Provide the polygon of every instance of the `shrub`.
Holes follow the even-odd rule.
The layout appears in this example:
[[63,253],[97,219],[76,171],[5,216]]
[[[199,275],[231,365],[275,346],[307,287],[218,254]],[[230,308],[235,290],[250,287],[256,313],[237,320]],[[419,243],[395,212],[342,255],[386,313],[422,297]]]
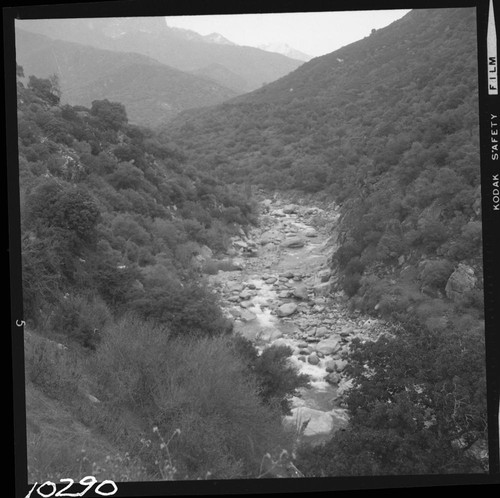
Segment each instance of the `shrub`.
[[[263,405],[259,397],[257,384],[248,374],[247,366],[234,352],[226,338],[174,339],[168,327],[145,322],[129,314],[119,322],[107,327],[94,359],[96,378],[100,391],[98,395],[107,405],[132,407],[166,439],[177,431],[177,435],[169,442],[169,453],[178,471],[178,478],[205,478],[209,472],[213,478],[232,478],[256,476],[261,458],[268,451],[289,446],[289,435],[282,430],[280,413]],[[144,460],[154,466],[159,454],[159,445],[153,444],[149,455],[144,454]]]
[[217,297],[206,289],[194,283],[181,284],[174,281],[168,281],[163,287],[151,289],[149,293],[137,299],[130,303],[130,308],[145,318],[154,320],[162,324],[168,325],[174,335],[194,335],[199,336],[208,335],[212,336],[226,333],[232,330],[230,322],[224,317],[218,304]]
[[426,261],[421,270],[419,276],[421,280],[422,286],[428,286],[443,291],[450,276],[454,269],[453,264],[447,260],[429,260],[431,261]]
[[249,370],[255,375],[260,387],[259,394],[263,401],[270,406],[278,406],[284,415],[288,415],[291,413],[290,406],[290,397],[297,395],[297,389],[308,386],[309,379],[307,375],[297,373],[295,367],[289,363],[288,359],[292,354],[292,349],[287,346],[278,346],[272,345],[264,349],[259,356],[258,351],[253,345],[252,342],[242,336],[236,335],[231,340],[232,345],[236,352],[245,362],[248,366]]
[[64,335],[86,347],[94,350],[100,338],[100,332],[107,322],[111,321],[111,314],[108,308],[102,299],[95,296],[89,297],[78,295],[70,296],[66,295],[61,300],[52,315],[49,322],[49,326],[54,332]]

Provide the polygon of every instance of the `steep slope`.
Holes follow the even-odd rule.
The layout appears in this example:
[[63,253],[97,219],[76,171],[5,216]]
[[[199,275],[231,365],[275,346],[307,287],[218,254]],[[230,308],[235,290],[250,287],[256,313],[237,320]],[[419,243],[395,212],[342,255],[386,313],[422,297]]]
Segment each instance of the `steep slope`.
[[24,69],[26,76],[34,74],[44,78],[54,74],[58,76],[64,102],[76,105],[90,106],[92,101],[106,98],[123,103],[126,107],[131,122],[148,126],[155,126],[165,122],[181,111],[189,108],[213,105],[235,96],[235,92],[213,81],[174,69],[146,56],[135,53],[120,53],[52,39],[17,28],[16,33],[16,53],[17,61]]
[[[188,111],[171,122],[163,135],[183,146],[193,162],[200,168],[228,181],[252,182],[268,188],[293,189],[320,194],[343,204],[336,260],[340,265],[339,285],[351,296],[361,297],[361,305],[378,313],[391,313],[419,309],[423,294],[462,303],[460,311],[482,316],[481,272],[481,244],[476,29],[474,9],[414,10],[400,20],[364,39],[325,56],[314,59],[283,78],[256,91],[202,112]],[[434,313],[421,311],[421,318],[436,327],[444,327],[442,310]],[[448,279],[452,274],[463,283],[460,294],[454,294]],[[386,285],[385,276],[395,271],[391,281],[405,281],[400,285]]]
[[[244,80],[231,88],[239,94],[258,88],[264,83],[271,82],[296,69],[302,62],[279,54],[267,52],[256,48],[240,46],[222,42],[221,38],[212,36],[204,37],[192,31],[168,27],[162,17],[145,17],[141,18],[120,18],[29,20],[19,22],[22,28],[54,38],[81,43],[87,45],[122,52],[134,52],[149,56],[163,63],[184,71],[192,71],[218,63]],[[219,81],[225,85],[225,78]]]

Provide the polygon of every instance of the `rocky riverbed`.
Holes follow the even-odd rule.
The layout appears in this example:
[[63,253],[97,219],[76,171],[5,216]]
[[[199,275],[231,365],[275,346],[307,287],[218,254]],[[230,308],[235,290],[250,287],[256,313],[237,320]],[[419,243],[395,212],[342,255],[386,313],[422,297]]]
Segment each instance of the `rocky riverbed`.
[[348,414],[342,401],[342,394],[351,387],[351,381],[343,374],[347,362],[342,358],[353,338],[374,339],[386,329],[383,322],[347,312],[342,292],[335,292],[335,278],[327,262],[335,249],[335,228],[339,215],[338,208],[333,204],[324,208],[292,204],[280,199],[266,199],[261,204],[260,225],[248,234],[233,238],[228,261],[219,267],[229,269],[207,277],[212,290],[219,294],[226,313],[234,322],[234,331],[249,339],[261,350],[273,344],[289,345],[294,352],[290,360],[300,372],[310,376],[310,387],[301,389],[299,396],[292,399],[292,414],[283,421],[303,430],[302,437],[312,442],[325,441],[332,432],[348,424]]

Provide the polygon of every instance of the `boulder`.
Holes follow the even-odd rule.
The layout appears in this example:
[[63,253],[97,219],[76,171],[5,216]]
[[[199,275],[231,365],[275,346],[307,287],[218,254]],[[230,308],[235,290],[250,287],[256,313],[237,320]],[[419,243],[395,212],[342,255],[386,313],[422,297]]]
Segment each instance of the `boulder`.
[[257,318],[255,314],[250,311],[246,309],[244,309],[241,311],[240,318],[243,322],[248,322],[256,319]]
[[325,382],[326,380],[329,384],[336,385],[340,382],[340,377],[338,373],[332,372],[325,376]]
[[309,228],[304,231],[304,236],[310,238],[316,237],[318,236],[317,231],[313,228]]
[[330,278],[331,274],[331,270],[327,269],[322,269],[324,270],[320,270],[317,274],[318,279],[323,283],[324,282],[328,282],[328,281]]
[[297,311],[297,304],[293,303],[285,303],[279,307],[277,311],[277,315],[280,317],[284,317],[289,316],[291,315]]
[[474,271],[470,266],[460,263],[455,271],[451,275],[448,280],[445,289],[446,295],[450,300],[456,301],[461,298],[463,294],[473,289],[477,283],[477,278],[474,273]]
[[249,289],[244,289],[239,295],[239,296],[242,300],[246,300],[249,299],[255,295],[255,292]]
[[262,330],[258,336],[258,340],[264,342],[270,342],[275,341],[283,336],[282,332],[276,329],[270,328],[266,328]]
[[308,436],[329,435],[334,426],[332,416],[329,412],[325,412],[304,406],[300,406],[291,410],[293,415],[285,417],[285,421],[300,430],[300,429],[304,428],[303,436]]
[[324,282],[313,287],[313,291],[315,296],[326,296],[330,294],[331,290],[331,284],[328,282]]
[[319,357],[314,353],[313,353],[308,356],[307,361],[312,365],[318,365],[320,361]]
[[270,212],[271,215],[277,217],[284,217],[286,216],[282,209],[277,209]]
[[297,298],[298,299],[307,300],[308,298],[308,291],[306,286],[304,285],[298,285],[293,291],[293,296]]
[[316,344],[315,350],[325,355],[333,354],[339,350],[340,346],[339,339],[332,337],[322,340]]
[[327,327],[322,326],[317,328],[315,333],[316,337],[324,337],[329,335],[330,331]]
[[305,244],[303,239],[299,237],[290,237],[282,242],[281,245],[284,248],[300,248],[304,246]]
[[283,213],[288,214],[296,214],[298,210],[298,206],[297,206],[294,204],[287,204],[289,205],[285,205],[282,209]]

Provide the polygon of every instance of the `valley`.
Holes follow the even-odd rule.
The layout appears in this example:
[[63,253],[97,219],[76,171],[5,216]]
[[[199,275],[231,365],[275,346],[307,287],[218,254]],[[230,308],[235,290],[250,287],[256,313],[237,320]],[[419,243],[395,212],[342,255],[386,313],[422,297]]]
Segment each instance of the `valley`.
[[[24,339],[29,479],[40,481],[67,473],[95,472],[100,478],[146,481],[484,473],[488,471],[481,201],[475,11],[468,9],[414,10],[396,22],[334,52],[305,62],[168,27],[160,18],[82,19],[25,22],[33,32],[18,30],[17,101],[19,195]],[[65,457],[51,460],[52,447]],[[87,440],[92,455],[81,456]]]
[[220,296],[228,316],[234,320],[234,332],[252,341],[260,351],[270,346],[288,346],[294,351],[289,360],[299,372],[310,377],[310,387],[299,389],[298,396],[292,397],[292,415],[285,417],[284,423],[300,428],[305,424],[302,434],[304,440],[315,444],[327,441],[333,432],[347,425],[348,414],[341,400],[343,394],[353,383],[342,374],[348,360],[349,344],[356,336],[362,340],[376,340],[380,334],[389,332],[389,323],[348,311],[345,299],[341,292],[333,293],[330,281],[333,277],[329,262],[335,250],[336,226],[339,214],[335,203],[321,207],[292,203],[277,192],[272,199],[261,200],[259,227],[251,230],[247,236],[234,237],[232,243],[232,262],[236,270],[219,272],[215,275],[207,277],[210,286]]

